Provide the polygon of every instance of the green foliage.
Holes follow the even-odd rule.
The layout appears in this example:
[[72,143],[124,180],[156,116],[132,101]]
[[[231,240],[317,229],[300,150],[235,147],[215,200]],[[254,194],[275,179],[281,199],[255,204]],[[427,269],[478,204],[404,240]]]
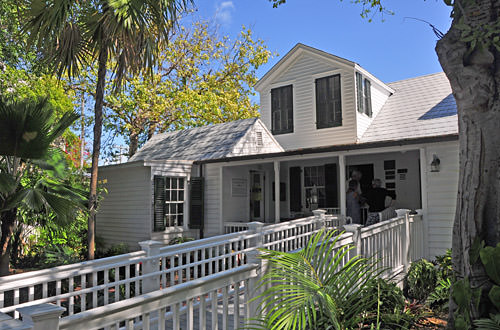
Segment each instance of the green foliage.
[[500,314],[490,314],[490,318],[486,318],[475,320],[474,320],[473,324],[474,322],[475,329],[480,330],[500,330]]
[[352,248],[344,246],[338,250],[335,246],[339,237],[335,231],[326,232],[321,230],[311,238],[305,248],[297,252],[289,253],[264,250],[261,258],[269,263],[269,271],[261,278],[261,287],[266,289],[259,297],[262,301],[261,306],[262,318],[259,324],[261,328],[272,329],[338,329],[358,327],[364,321],[367,310],[373,310],[373,299],[364,294],[380,273],[376,261],[362,258],[355,256],[342,265],[344,259]]
[[448,309],[448,301],[449,301],[452,284],[450,277],[445,279],[441,279],[436,287],[433,292],[431,292],[427,299],[426,303],[433,308],[439,308],[443,307],[444,309]]
[[102,244],[98,244],[98,247],[96,253],[96,258],[102,258],[109,257],[117,255],[125,254],[130,252],[130,250],[127,244],[123,243],[117,243],[119,244],[114,244],[107,248],[103,248]]
[[140,144],[154,133],[224,122],[259,116],[258,107],[251,99],[255,92],[252,87],[257,81],[256,70],[268,61],[271,55],[264,45],[262,40],[254,40],[251,30],[244,27],[236,40],[217,36],[215,28],[207,22],[197,22],[190,28],[180,27],[169,44],[162,47],[157,70],[152,74],[146,73],[129,78],[123,83],[123,90],[119,93],[108,95],[106,101],[110,110],[108,128],[125,136],[128,140],[132,155]]
[[[500,324],[500,285],[500,265],[499,261],[500,255],[500,242],[496,247],[488,246],[484,247],[484,242],[480,242],[482,247],[479,251],[479,257],[488,277],[485,281],[490,283],[487,294],[482,293],[482,287],[473,288],[470,283],[468,278],[461,279],[454,283],[452,291],[452,297],[454,301],[458,306],[454,314],[455,320],[455,327],[458,329],[467,329],[471,328],[472,324],[479,329],[498,329]],[[489,314],[490,318],[472,319],[472,310],[478,311],[483,315]]]
[[424,301],[434,289],[436,285],[438,277],[438,273],[436,269],[432,263],[424,259],[422,259],[412,263],[409,270],[404,279],[404,288],[405,296],[410,299],[415,299],[418,301]]

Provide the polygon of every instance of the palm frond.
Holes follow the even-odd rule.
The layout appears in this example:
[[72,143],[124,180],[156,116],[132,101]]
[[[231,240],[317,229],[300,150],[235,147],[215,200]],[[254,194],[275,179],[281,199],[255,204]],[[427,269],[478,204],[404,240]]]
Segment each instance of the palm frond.
[[349,258],[352,247],[338,245],[340,235],[334,231],[327,232],[321,231],[311,237],[307,245],[300,251],[291,253],[263,250],[262,258],[269,263],[269,272],[262,277],[260,287],[265,291],[257,298],[261,300],[261,313],[265,315],[264,319],[257,323],[257,327],[265,323],[265,329],[310,329],[325,323],[336,329],[347,328],[358,325],[362,320],[362,315],[371,304],[362,296],[363,288],[369,285],[370,281],[382,272],[375,259],[367,259],[356,256]]

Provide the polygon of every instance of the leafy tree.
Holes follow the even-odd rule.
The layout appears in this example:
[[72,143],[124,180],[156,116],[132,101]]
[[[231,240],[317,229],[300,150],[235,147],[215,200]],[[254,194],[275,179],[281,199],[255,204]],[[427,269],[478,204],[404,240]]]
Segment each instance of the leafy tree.
[[[465,281],[485,295],[493,284],[485,275],[485,270],[479,259],[479,252],[482,245],[495,246],[500,242],[500,149],[498,145],[500,120],[500,0],[442,0],[451,8],[452,24],[446,34],[437,34],[441,37],[436,46],[436,51],[442,67],[449,80],[458,109],[459,133],[459,178],[457,205],[453,230],[452,249],[453,268],[458,279]],[[473,320],[488,315],[491,306],[482,306],[476,302],[481,298],[470,299],[469,317]],[[381,11],[385,9],[380,0],[355,0],[364,6],[364,14],[369,10]],[[450,327],[454,327],[457,305],[450,299]],[[277,7],[287,0],[269,0]]]
[[219,123],[258,116],[258,106],[249,99],[254,93],[252,86],[257,82],[256,71],[262,64],[266,63],[271,55],[261,40],[254,40],[250,29],[243,28],[238,39],[232,41],[227,37],[218,37],[214,29],[209,22],[197,22],[189,29],[182,27],[175,31],[172,42],[165,48],[161,49],[158,66],[153,75],[141,75],[126,80],[123,92],[108,96],[107,105],[111,110],[109,117],[112,129],[127,137],[129,141],[129,158],[137,151],[139,145],[147,139],[155,132],[162,132],[173,129],[183,129],[187,127]]
[[[31,0],[27,14],[27,29],[30,33],[31,40],[36,43],[45,63],[61,76],[65,73],[70,77],[78,76],[81,68],[96,64],[97,68],[94,115],[93,143],[90,187],[88,233],[89,259],[93,259],[95,250],[95,216],[97,204],[97,185],[98,167],[101,143],[104,97],[107,71],[112,69],[118,87],[127,72],[138,73],[143,67],[152,70],[158,56],[160,47],[168,41],[169,32],[177,18],[178,13],[184,10],[190,2],[189,0],[126,0],[122,1],[106,0],[84,1],[71,0],[55,1]],[[112,68],[107,66],[111,58],[117,64]]]
[[[69,111],[56,121],[51,107],[45,99],[35,102],[28,100],[16,102],[6,102],[2,100],[0,104],[0,219],[1,223],[0,252],[0,276],[8,275],[9,271],[10,242],[16,221],[19,208],[30,210],[40,213],[45,212],[51,212],[54,216],[54,220],[61,224],[66,223],[73,218],[74,213],[83,201],[81,196],[69,187],[62,184],[58,179],[65,164],[63,156],[51,149],[54,142],[79,116]],[[42,176],[32,184],[27,185],[22,181],[28,174],[42,169],[54,174],[47,176]]]

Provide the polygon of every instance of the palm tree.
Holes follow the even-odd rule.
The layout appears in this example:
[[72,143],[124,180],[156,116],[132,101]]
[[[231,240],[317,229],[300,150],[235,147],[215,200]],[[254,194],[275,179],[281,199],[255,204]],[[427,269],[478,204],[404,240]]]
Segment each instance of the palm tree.
[[362,324],[367,311],[373,310],[373,297],[364,294],[365,290],[371,286],[382,271],[377,265],[377,261],[373,259],[367,259],[356,256],[349,258],[352,247],[346,246],[338,247],[339,233],[335,231],[320,231],[311,238],[305,248],[297,252],[288,253],[284,252],[265,250],[261,257],[269,263],[269,270],[261,280],[261,287],[266,288],[262,294],[256,298],[261,301],[261,313],[263,317],[254,324],[250,324],[249,328],[260,329],[346,329],[357,328]]
[[112,68],[116,85],[120,85],[121,80],[127,72],[135,73],[144,68],[153,70],[160,51],[160,46],[168,41],[169,33],[177,19],[179,13],[186,9],[193,0],[89,0],[85,1],[75,0],[49,1],[41,0],[32,0],[28,13],[26,29],[30,32],[31,41],[36,43],[47,64],[60,76],[66,73],[70,76],[78,76],[81,67],[92,66],[96,61],[98,66],[95,99],[92,162],[89,201],[88,241],[89,260],[94,258],[95,234],[95,222],[98,167],[101,141],[106,74],[109,69],[108,64],[111,59],[116,65]]
[[[61,158],[57,159],[57,152],[51,147],[54,142],[79,116],[71,112],[65,114],[56,122],[51,107],[45,99],[34,102],[28,100],[8,103],[0,99],[0,218],[1,224],[0,251],[0,276],[9,275],[9,268],[10,242],[16,221],[19,208],[24,208],[39,212],[50,212],[55,215],[54,220],[61,224],[66,223],[73,218],[74,213],[83,202],[82,196],[69,187],[61,184],[57,174],[60,173]],[[27,186],[22,183],[23,176],[28,172],[43,169],[54,174],[42,176],[34,185]]]

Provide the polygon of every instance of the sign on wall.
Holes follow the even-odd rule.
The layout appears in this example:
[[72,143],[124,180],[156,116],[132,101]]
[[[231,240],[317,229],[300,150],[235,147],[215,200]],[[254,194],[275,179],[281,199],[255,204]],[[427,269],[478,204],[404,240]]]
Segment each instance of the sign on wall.
[[231,181],[231,196],[234,197],[246,197],[247,195],[247,181],[248,180],[244,179],[233,178]]

